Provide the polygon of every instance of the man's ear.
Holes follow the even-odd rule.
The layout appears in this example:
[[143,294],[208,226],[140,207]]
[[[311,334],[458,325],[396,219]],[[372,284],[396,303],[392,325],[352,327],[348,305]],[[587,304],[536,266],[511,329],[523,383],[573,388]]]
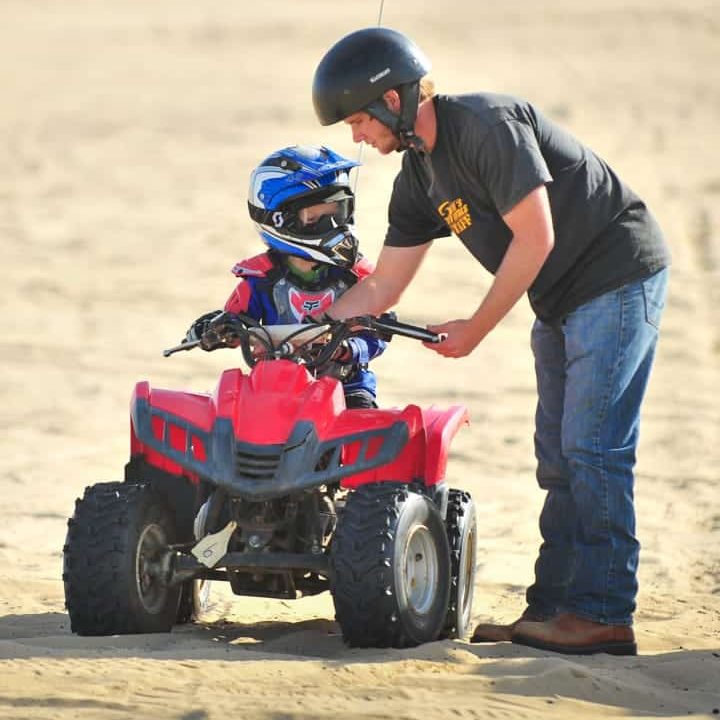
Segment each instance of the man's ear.
[[395,114],[399,114],[400,110],[400,98],[398,93],[395,89],[390,89],[383,94],[383,99],[388,108]]

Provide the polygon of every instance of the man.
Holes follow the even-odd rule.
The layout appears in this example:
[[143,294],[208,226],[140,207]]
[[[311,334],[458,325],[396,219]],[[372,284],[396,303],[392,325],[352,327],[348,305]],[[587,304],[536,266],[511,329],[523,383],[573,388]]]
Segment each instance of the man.
[[434,240],[454,234],[495,278],[473,313],[429,328],[447,337],[432,349],[447,357],[462,357],[471,353],[525,292],[536,315],[532,336],[538,391],[535,440],[538,483],[548,492],[540,518],[542,540],[523,616],[509,625],[479,624],[471,640],[478,642],[503,640],[571,654],[607,653],[636,654],[632,619],[637,591],[638,542],[635,537],[633,485],[640,407],[651,368],[666,290],[669,255],[661,232],[642,200],[624,184],[604,161],[528,103],[515,97],[484,93],[456,96],[435,95],[426,75],[431,64],[415,44],[403,34],[387,28],[369,28],[346,35],[324,55],[315,73],[312,98],[321,125],[345,121],[356,142],[366,142],[383,154],[406,151],[390,199],[388,232],[374,272],[330,307],[333,318],[381,312],[399,301]]

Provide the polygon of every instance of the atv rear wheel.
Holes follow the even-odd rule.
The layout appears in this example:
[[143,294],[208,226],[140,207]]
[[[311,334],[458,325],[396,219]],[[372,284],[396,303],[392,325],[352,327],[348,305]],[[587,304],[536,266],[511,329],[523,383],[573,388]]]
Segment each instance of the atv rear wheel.
[[69,520],[64,553],[64,583],[66,603],[70,618],[72,631],[82,635],[103,635],[160,632],[169,632],[175,621],[181,587],[167,585],[171,555],[168,546],[176,541],[175,525],[166,504],[147,484],[124,483],[103,483],[86,488],[83,498],[77,501],[74,516]]
[[349,495],[333,540],[331,556],[331,588],[338,622],[348,645],[359,647],[407,647],[437,639],[445,624],[449,599],[450,569],[448,543],[444,525],[437,508],[429,499],[403,485],[385,483],[363,486]]
[[451,573],[451,583],[449,607],[443,637],[452,638],[463,638],[469,631],[472,608],[476,567],[476,520],[475,505],[470,493],[451,488],[449,492],[446,520],[446,527],[450,551]]

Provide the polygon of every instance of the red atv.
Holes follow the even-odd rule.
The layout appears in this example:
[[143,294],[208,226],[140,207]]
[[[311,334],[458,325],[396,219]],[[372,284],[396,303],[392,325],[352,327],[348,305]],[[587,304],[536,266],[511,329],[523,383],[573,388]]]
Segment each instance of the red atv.
[[[461,637],[468,631],[474,586],[476,526],[474,502],[468,492],[448,488],[445,478],[449,442],[468,418],[464,407],[439,408],[346,409],[342,385],[337,379],[319,374],[343,340],[358,332],[373,332],[388,340],[393,334],[434,342],[438,336],[385,315],[317,325],[265,326],[239,315],[235,335],[250,371],[224,370],[212,395],[151,388],[148,382],[137,383],[131,402],[131,453],[123,481],[88,486],[67,526],[63,580],[72,630],[82,636],[170,631],[174,624],[191,621],[203,603],[211,580],[227,580],[235,594],[290,599],[330,590],[344,640],[352,646],[410,646],[440,638]],[[187,343],[165,351],[166,355],[198,344]]]

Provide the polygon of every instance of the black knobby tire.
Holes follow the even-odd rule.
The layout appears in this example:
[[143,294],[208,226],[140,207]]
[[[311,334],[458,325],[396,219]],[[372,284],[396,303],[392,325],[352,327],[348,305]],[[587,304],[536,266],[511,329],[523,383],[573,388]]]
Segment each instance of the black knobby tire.
[[469,634],[476,567],[476,518],[475,505],[470,493],[455,489],[449,489],[446,519],[446,527],[450,552],[451,572],[450,598],[447,618],[443,634],[444,638],[461,638]]
[[381,483],[361,487],[349,495],[333,540],[331,555],[331,588],[338,622],[345,641],[354,647],[408,647],[437,639],[445,625],[449,597],[450,575],[449,552],[445,528],[436,505],[427,498],[404,485]]
[[74,516],[69,520],[64,553],[64,570],[63,575],[66,604],[70,618],[72,631],[80,635],[101,635],[168,632],[175,623],[181,586],[167,587],[168,558],[167,545],[176,541],[174,522],[165,502],[153,492],[149,485],[140,483],[102,483],[87,488],[82,499],[77,500]]

